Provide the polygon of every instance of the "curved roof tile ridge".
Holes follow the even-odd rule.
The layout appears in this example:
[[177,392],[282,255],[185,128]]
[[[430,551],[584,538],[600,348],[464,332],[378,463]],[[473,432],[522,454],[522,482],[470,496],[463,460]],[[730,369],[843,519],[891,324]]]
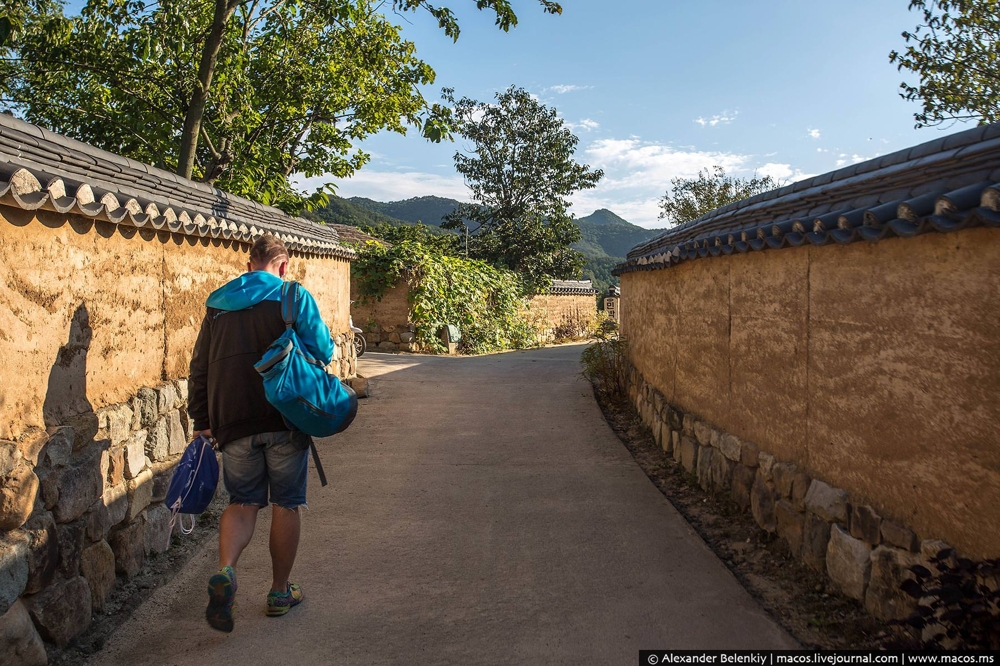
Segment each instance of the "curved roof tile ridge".
[[669,230],[633,248],[613,273],[660,269],[690,259],[808,244],[822,245],[831,242],[842,244],[864,240],[874,242],[887,237],[910,237],[928,232],[946,233],[971,226],[1000,226],[998,186],[1000,179],[1000,123],[970,129],[794,183],[719,208],[695,220]]
[[65,214],[71,213],[116,224],[205,238],[219,238],[249,243],[265,233],[272,233],[283,239],[290,250],[308,255],[354,259],[356,252],[339,244],[339,236],[334,228],[289,215],[278,209],[218,190],[207,184],[189,180],[167,171],[106,151],[0,112],[0,203],[28,210],[47,209]]

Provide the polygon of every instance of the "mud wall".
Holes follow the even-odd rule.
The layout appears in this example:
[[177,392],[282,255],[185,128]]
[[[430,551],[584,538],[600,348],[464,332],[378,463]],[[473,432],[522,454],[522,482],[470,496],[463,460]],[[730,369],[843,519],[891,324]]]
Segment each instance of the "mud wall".
[[575,338],[587,335],[597,315],[596,299],[594,295],[578,294],[541,294],[532,297],[529,301],[529,317],[533,320],[542,340],[547,341],[556,339]]
[[356,285],[352,283],[352,299],[351,312],[355,325],[363,330],[370,349],[378,349],[382,351],[418,351],[410,319],[410,304],[408,300],[409,288],[405,281],[401,281],[393,287],[387,290],[381,300],[367,300],[363,302],[357,291]]
[[[187,376],[191,352],[203,317],[205,299],[212,290],[246,270],[248,245],[223,241],[207,241],[161,232],[129,232],[128,228],[45,212],[33,213],[0,207],[0,349],[5,360],[4,380],[0,386],[0,439],[17,439],[28,429],[46,426],[45,412],[50,412],[49,424],[58,423],[62,417],[126,400],[140,388]],[[349,263],[343,260],[292,257],[291,274],[314,294],[333,334],[348,333]],[[60,352],[72,335],[75,321],[82,323],[87,339],[71,342],[81,350],[71,358]]]
[[[102,609],[118,578],[135,576],[150,555],[162,552],[170,544],[170,511],[162,504],[173,469],[193,433],[186,411],[188,365],[209,292],[245,270],[250,246],[236,242],[206,240],[51,213],[0,206],[0,470],[0,663],[45,663],[45,641],[63,646],[84,630]],[[356,364],[349,329],[349,263],[341,259],[292,256],[290,274],[312,292],[335,338],[335,358],[329,369],[343,376],[354,375]]]
[[888,239],[876,244],[827,245],[700,259],[666,269],[622,274],[622,317],[633,366],[671,405],[806,471],[811,476],[848,491],[854,503],[872,505],[885,517],[914,529],[922,538],[944,539],[972,557],[1000,557],[1000,348],[1000,229],[977,228],[946,235],[930,234],[911,239]]

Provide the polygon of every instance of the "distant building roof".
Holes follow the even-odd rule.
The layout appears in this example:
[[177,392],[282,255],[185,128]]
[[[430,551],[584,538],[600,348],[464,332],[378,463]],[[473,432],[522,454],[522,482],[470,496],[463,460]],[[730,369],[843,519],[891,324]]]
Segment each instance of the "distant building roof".
[[330,223],[326,225],[334,229],[337,233],[342,244],[355,247],[363,245],[367,242],[372,241],[379,243],[387,247],[391,247],[391,243],[367,234],[357,227],[347,225]]
[[353,259],[356,253],[340,244],[336,230],[221,191],[204,183],[194,182],[164,170],[105,151],[4,114],[0,114],[0,203],[26,210],[46,209],[124,225],[197,237],[218,238],[249,243],[267,232],[281,237],[290,250],[305,254]]
[[552,285],[548,293],[554,294],[567,295],[593,295],[598,292],[593,288],[591,280],[582,280],[578,281],[566,280],[552,280]]
[[720,208],[692,221],[667,231],[631,249],[626,260],[612,272],[616,275],[633,271],[662,269],[692,259],[812,244],[874,242],[889,237],[907,238],[928,232],[949,232],[976,225],[1000,227],[1000,123],[978,127],[782,187]]

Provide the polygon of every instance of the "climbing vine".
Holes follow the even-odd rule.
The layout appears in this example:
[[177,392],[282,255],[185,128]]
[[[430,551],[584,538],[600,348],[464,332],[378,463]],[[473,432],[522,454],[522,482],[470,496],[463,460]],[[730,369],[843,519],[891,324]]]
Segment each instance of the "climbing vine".
[[407,282],[412,322],[415,326],[416,339],[423,347],[440,351],[444,349],[439,334],[442,327],[449,324],[457,326],[462,334],[458,349],[464,353],[485,353],[530,346],[535,343],[535,331],[526,317],[527,310],[523,285],[514,273],[495,268],[483,262],[442,255],[412,241],[405,241],[389,247],[371,241],[358,250],[358,259],[352,263],[352,278],[358,286],[359,297],[364,301],[381,300],[385,293],[401,280]]

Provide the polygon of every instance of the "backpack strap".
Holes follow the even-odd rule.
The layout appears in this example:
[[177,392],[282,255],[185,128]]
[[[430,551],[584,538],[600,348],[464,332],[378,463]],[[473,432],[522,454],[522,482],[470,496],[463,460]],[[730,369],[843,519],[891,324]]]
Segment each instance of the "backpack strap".
[[281,310],[283,319],[287,329],[292,328],[296,321],[298,308],[297,307],[300,286],[298,282],[286,282],[282,285],[281,296]]

